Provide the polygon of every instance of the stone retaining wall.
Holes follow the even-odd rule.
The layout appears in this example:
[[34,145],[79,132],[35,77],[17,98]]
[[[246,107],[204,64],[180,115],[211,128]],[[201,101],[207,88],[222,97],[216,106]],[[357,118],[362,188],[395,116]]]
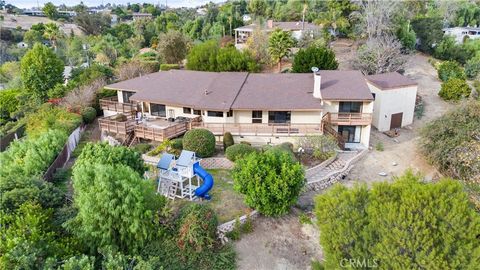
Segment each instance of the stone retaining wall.
[[[233,231],[235,228],[236,219],[232,220],[224,223],[217,226],[217,234],[219,239],[221,240],[222,244],[224,244],[228,242],[228,238],[226,236],[227,233]],[[242,216],[238,218],[240,224],[244,224],[248,219],[252,220],[258,216],[258,212],[255,210],[247,214]]]

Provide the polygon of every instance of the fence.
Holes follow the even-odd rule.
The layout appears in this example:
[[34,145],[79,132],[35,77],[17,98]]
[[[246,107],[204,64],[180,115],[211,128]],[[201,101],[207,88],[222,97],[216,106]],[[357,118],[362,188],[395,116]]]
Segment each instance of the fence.
[[60,168],[63,168],[69,159],[72,153],[77,146],[80,140],[81,135],[85,128],[84,124],[73,131],[70,135],[62,150],[47,170],[44,175],[44,180],[51,181],[56,170]]
[[0,137],[0,152],[2,152],[6,150],[6,149],[10,144],[10,143],[16,139],[18,139],[23,136],[23,135],[25,131],[25,125],[22,125],[14,131],[5,135],[6,136]]

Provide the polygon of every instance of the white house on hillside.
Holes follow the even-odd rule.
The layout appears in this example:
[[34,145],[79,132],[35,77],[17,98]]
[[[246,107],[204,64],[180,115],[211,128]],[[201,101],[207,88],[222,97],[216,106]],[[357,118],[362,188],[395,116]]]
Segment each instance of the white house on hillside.
[[442,29],[445,35],[450,35],[454,37],[457,43],[463,43],[467,38],[472,39],[476,39],[480,38],[480,27],[455,27],[453,28],[446,28]]

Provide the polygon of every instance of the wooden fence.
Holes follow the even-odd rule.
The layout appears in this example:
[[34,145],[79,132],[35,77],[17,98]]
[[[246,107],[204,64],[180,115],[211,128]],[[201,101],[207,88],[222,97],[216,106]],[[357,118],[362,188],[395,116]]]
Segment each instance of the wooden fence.
[[1,152],[5,151],[8,146],[9,146],[11,142],[22,137],[24,135],[25,129],[25,125],[22,125],[14,131],[9,133],[4,136],[0,137],[0,152]]

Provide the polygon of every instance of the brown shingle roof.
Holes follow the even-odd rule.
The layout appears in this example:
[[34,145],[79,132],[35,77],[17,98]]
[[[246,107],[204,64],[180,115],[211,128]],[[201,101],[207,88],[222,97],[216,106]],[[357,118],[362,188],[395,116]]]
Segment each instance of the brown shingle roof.
[[374,75],[366,76],[366,80],[379,88],[384,90],[397,88],[417,85],[417,83],[407,77],[402,75],[397,72],[391,72],[389,73],[380,74]]
[[233,105],[231,109],[274,110],[288,110],[292,109],[302,110],[306,109],[321,110],[321,100],[313,98],[313,74],[309,73],[303,74],[269,74],[265,73],[261,74],[250,74],[247,79]]
[[144,76],[110,85],[106,88],[125,90],[131,90],[137,92],[130,99],[137,101],[145,101],[171,105],[186,106],[190,106],[196,109],[229,110],[248,74],[245,72],[205,72],[181,70],[170,70],[149,74]]
[[[245,72],[206,72],[183,70],[170,70],[150,74],[125,81],[109,85],[105,88],[137,92],[130,99],[137,101],[144,101],[169,105],[184,106],[192,107],[196,109],[205,109],[226,111],[231,109],[304,110],[322,110],[320,100],[313,97],[314,77],[313,73],[268,74],[264,73],[249,74]],[[319,71],[322,79],[321,87],[322,99],[327,100],[373,100],[372,96],[363,76],[359,71]]]
[[349,71],[327,70],[322,70],[318,72],[321,76],[321,92],[323,100],[349,100],[353,101],[358,100],[373,100],[371,93],[365,81],[363,74],[359,71]]

